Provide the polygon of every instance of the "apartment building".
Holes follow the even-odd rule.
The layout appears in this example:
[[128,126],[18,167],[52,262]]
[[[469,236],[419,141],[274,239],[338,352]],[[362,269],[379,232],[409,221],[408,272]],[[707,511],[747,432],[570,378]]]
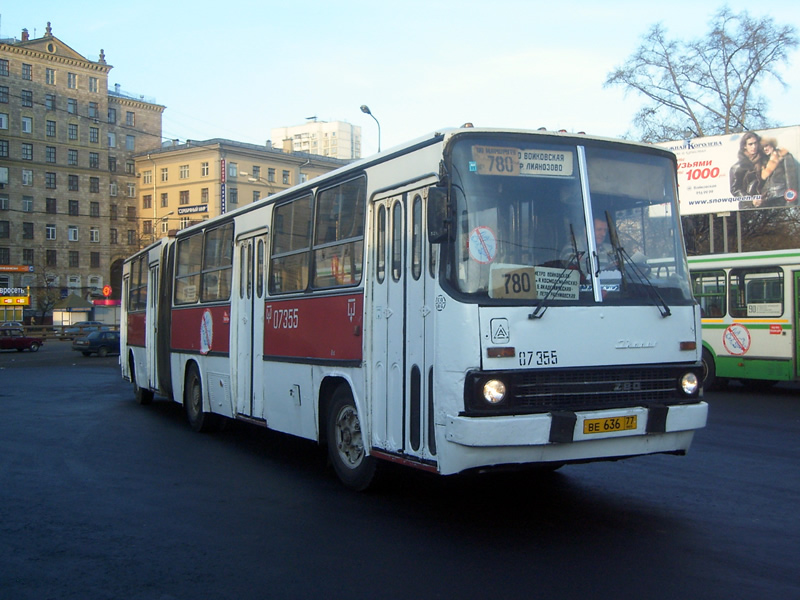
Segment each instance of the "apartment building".
[[352,160],[361,158],[361,127],[344,122],[336,121],[330,122],[320,121],[313,118],[304,124],[277,128],[271,130],[272,142],[292,151]]
[[102,49],[97,60],[87,59],[54,35],[49,22],[43,37],[31,39],[25,29],[20,39],[0,40],[0,289],[31,288],[32,305],[28,311],[45,312],[53,301],[72,293],[85,298],[98,297],[105,285],[112,285],[112,297],[118,297],[122,260],[139,248],[141,227],[137,209],[138,197],[135,156],[148,150],[160,148],[163,106],[138,95],[125,93],[116,85],[109,91],[109,66]]
[[166,235],[171,231],[181,229],[261,199],[345,165],[350,161],[273,148],[270,144],[263,146],[216,138],[208,140],[169,145],[136,156],[134,160],[138,180],[139,208],[142,242],[148,243]]

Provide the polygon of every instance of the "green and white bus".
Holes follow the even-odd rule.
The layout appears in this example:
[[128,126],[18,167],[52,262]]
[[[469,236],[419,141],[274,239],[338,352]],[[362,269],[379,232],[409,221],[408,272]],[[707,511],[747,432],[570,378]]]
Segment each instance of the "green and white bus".
[[782,381],[797,381],[800,377],[800,354],[797,330],[800,284],[800,249],[713,255],[688,258],[694,295],[701,307],[703,347],[704,386],[707,390],[717,382],[736,378],[743,383],[770,385]]

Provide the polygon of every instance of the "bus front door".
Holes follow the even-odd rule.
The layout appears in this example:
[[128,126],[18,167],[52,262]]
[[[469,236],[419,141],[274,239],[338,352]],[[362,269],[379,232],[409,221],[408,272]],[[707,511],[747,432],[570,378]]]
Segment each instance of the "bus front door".
[[424,202],[421,190],[378,199],[373,210],[374,230],[372,272],[373,289],[372,298],[371,381],[370,385],[372,445],[397,454],[419,458],[430,458],[436,452],[426,433],[431,412],[428,408],[428,381],[430,370],[426,325],[430,312],[425,290],[430,288],[427,264],[428,245],[424,225]]

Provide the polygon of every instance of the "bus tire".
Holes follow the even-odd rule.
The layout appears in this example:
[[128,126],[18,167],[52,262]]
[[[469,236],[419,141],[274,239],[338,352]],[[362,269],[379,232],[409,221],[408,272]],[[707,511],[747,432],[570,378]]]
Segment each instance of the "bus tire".
[[203,411],[203,399],[202,380],[199,372],[196,366],[192,365],[188,369],[186,377],[186,384],[184,390],[184,405],[189,423],[192,429],[197,432],[207,432],[212,431],[216,428],[218,421],[218,415]]
[[[130,364],[131,379],[133,384],[134,392],[134,396],[137,403],[141,405],[149,405],[153,399],[153,393],[151,390],[142,388],[137,383],[133,358],[131,355],[129,364]],[[84,355],[88,355],[90,353],[84,353]]]
[[703,347],[702,356],[703,378],[703,386],[704,390],[709,390],[713,389],[716,383],[716,368],[714,359],[710,351]]
[[337,475],[345,486],[356,491],[362,491],[368,488],[373,479],[376,469],[376,462],[375,458],[366,454],[359,417],[350,389],[347,385],[340,385],[333,393],[327,414],[327,440],[329,457]]

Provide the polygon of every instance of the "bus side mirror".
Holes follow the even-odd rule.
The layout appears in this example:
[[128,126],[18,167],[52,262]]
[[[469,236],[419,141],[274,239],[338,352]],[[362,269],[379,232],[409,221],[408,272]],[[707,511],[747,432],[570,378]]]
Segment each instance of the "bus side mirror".
[[427,210],[428,238],[430,244],[441,243],[447,241],[449,232],[449,226],[451,222],[449,215],[449,208],[447,188],[443,187],[431,187],[428,189]]

